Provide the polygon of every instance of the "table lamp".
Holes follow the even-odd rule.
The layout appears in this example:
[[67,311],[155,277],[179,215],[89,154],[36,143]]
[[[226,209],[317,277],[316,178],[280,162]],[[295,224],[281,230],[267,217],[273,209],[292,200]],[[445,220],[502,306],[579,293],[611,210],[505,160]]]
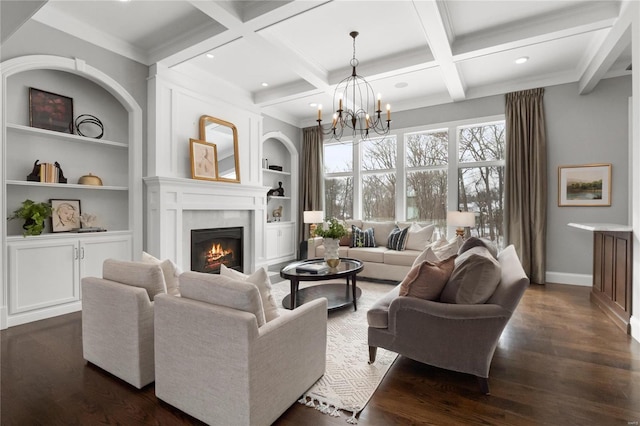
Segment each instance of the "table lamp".
[[306,224],[310,224],[309,231],[310,229],[310,238],[315,237],[315,232],[318,223],[322,223],[324,218],[324,211],[303,211],[303,222]]
[[475,227],[475,215],[473,212],[451,211],[447,211],[447,224],[450,226],[456,226],[456,235],[459,236],[464,237],[465,231],[464,227]]

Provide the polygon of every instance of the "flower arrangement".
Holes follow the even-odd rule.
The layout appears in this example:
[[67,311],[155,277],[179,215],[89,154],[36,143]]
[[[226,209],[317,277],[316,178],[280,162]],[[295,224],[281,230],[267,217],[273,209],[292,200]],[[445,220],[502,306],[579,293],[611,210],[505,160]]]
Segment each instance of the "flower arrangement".
[[325,238],[340,239],[348,234],[347,230],[344,225],[335,218],[325,219],[329,224],[328,229],[323,226],[316,229],[315,234],[317,236]]

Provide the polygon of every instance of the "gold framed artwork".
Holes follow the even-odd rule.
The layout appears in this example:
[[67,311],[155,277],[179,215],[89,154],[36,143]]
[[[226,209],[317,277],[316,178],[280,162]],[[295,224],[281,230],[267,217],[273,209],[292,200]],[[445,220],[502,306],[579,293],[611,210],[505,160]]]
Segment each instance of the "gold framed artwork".
[[191,174],[193,179],[210,180],[217,180],[217,148],[215,144],[200,140],[194,139],[190,139]]
[[611,206],[611,164],[589,164],[587,165],[575,165],[559,166],[558,173],[558,206]]

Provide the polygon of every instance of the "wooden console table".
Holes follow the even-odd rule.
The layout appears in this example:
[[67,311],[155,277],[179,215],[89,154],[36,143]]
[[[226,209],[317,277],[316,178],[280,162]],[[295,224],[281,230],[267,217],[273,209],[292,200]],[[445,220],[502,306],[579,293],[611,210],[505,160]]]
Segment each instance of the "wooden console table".
[[613,322],[628,334],[630,333],[630,326],[632,287],[632,266],[633,238],[632,227],[627,225],[588,223],[583,224],[569,223],[569,226],[594,232],[593,259],[593,284],[590,296],[591,300],[602,309]]

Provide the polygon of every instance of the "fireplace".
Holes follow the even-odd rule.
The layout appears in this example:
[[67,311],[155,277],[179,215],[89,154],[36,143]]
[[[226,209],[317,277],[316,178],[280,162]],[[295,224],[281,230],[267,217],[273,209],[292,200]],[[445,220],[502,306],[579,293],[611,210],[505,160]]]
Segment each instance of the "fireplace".
[[221,265],[243,272],[243,227],[230,227],[228,228],[196,229],[191,231],[191,270],[198,272],[211,273],[215,274],[220,272]]

